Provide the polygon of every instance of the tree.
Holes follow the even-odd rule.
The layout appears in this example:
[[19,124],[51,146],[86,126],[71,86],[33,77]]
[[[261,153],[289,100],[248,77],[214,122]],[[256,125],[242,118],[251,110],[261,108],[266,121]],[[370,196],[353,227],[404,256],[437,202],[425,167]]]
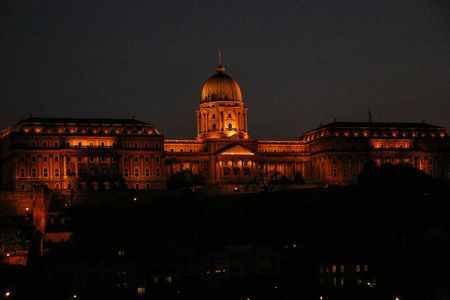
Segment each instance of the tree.
[[167,188],[170,189],[186,189],[197,186],[201,186],[206,184],[206,180],[205,176],[201,173],[193,174],[190,170],[186,169],[179,172],[177,172],[171,175],[167,182]]
[[276,185],[280,183],[280,172],[275,169],[275,170],[268,171],[267,168],[264,168],[264,165],[260,165],[256,179],[256,182],[259,183],[260,187],[261,190],[266,193],[269,193],[273,191]]

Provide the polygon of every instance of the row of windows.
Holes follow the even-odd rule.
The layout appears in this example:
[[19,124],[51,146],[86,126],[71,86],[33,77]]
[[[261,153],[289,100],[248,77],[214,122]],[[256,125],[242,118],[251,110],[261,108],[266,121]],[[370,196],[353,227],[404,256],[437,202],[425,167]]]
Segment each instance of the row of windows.
[[[31,163],[32,161],[33,163],[37,162],[37,157],[32,155],[31,159]],[[48,162],[49,160],[47,156],[43,156],[42,158],[43,162]],[[53,158],[55,162],[59,162],[59,156],[54,156],[54,158]],[[149,162],[150,158],[148,156],[144,157],[144,162]],[[106,157],[101,157],[99,158],[101,162],[106,162]],[[25,158],[24,156],[20,156],[20,162],[25,162]],[[134,156],[134,162],[139,162],[139,158],[138,156]],[[156,156],[158,157],[155,157],[155,162],[158,163],[160,162],[160,157]],[[94,162],[94,156],[93,158],[92,156],[88,158],[89,162]],[[78,162],[83,162],[83,158],[84,157],[80,156],[78,158]],[[70,162],[72,157],[68,156],[66,158],[66,162]],[[114,162],[118,161],[116,157],[113,157],[110,159]],[[128,157],[124,156],[126,157],[123,158],[124,162],[128,162]]]
[[[37,178],[37,170],[38,169],[35,168],[31,169],[31,174],[30,174],[32,178]],[[49,177],[49,170],[46,168],[44,168],[42,172],[42,176],[45,178]],[[60,171],[57,167],[55,170],[54,168],[54,172],[53,176],[57,179],[60,175]],[[24,169],[20,169],[20,176],[21,178],[25,178],[26,176],[26,170]]]
[[[264,153],[269,153],[269,150],[268,149],[264,149]],[[282,149],[282,153],[286,153],[287,152],[286,149]],[[277,149],[275,149],[274,148],[273,153],[277,153]],[[295,153],[295,150],[293,149],[292,148],[291,153]],[[300,152],[303,152],[303,150],[300,150]]]
[[[189,149],[189,153],[193,153],[195,151],[192,149],[193,148]],[[178,150],[180,151],[178,152],[183,153],[184,151],[184,149],[182,148]],[[170,151],[172,153],[176,152],[175,151],[175,149],[171,148]],[[198,152],[203,152],[203,149],[199,148],[201,149],[198,149]]]
[[[72,142],[68,141],[61,145],[64,145],[67,147],[85,148],[104,147],[113,147],[113,148],[117,147],[117,142],[108,143],[103,141],[98,144],[92,141],[90,142]],[[147,142],[142,143],[138,142],[123,142],[122,145],[123,148],[127,148],[131,147],[136,148],[150,148],[151,143]],[[51,143],[47,141],[41,141],[41,147],[45,148],[50,147]],[[37,147],[38,142],[34,141],[31,141],[30,144],[31,147]],[[57,149],[60,145],[58,141],[54,141],[52,145]],[[154,142],[154,148],[160,148],[160,142]],[[18,145],[25,145],[25,141],[20,141]]]
[[[37,169],[32,167],[30,176],[33,178],[37,178],[38,176]],[[47,178],[49,177],[49,169],[45,167],[42,171],[42,177]],[[60,169],[55,167],[53,176],[56,178],[60,177]],[[101,167],[101,176],[107,176],[108,172],[106,167]],[[94,176],[96,175],[96,168],[91,167],[89,170],[89,175]],[[20,178],[26,178],[26,170],[22,168],[20,171]],[[134,177],[140,177],[140,169],[135,167],[134,172]],[[155,168],[155,176],[160,178],[161,174],[160,168]],[[150,177],[150,172],[151,174],[150,168],[146,168],[144,172],[145,177]],[[78,174],[81,175],[85,173],[85,169],[79,166],[78,170]],[[128,168],[124,168],[124,176],[128,178],[130,173]],[[117,175],[117,169],[113,168],[111,170],[112,175]],[[71,168],[67,168],[67,175],[73,175]]]
[[[364,272],[368,272],[369,270],[369,266],[367,265],[356,265],[355,268],[355,272],[359,273],[363,270]],[[330,272],[330,268],[324,268],[322,267],[319,269],[320,273],[328,273]],[[337,273],[338,269],[338,266],[334,265],[331,268],[331,272],[333,273]],[[340,273],[344,273],[345,271],[345,267],[346,266],[343,265],[339,266],[339,271]]]

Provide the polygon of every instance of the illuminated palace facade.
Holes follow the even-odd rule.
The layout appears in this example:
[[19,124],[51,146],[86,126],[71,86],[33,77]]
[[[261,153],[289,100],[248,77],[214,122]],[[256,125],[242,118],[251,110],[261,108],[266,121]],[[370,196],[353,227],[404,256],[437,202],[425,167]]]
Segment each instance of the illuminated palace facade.
[[372,160],[380,165],[384,163],[409,163],[440,181],[450,183],[450,139],[445,128],[422,123],[336,122],[325,125],[301,135],[299,141],[262,141],[250,138],[247,123],[248,109],[244,107],[240,89],[236,81],[225,73],[225,69],[220,66],[216,69],[216,74],[207,80],[202,89],[199,109],[196,113],[197,127],[197,138],[193,140],[165,140],[153,125],[132,119],[81,119],[59,118],[29,118],[2,131],[1,146],[2,188],[8,190],[28,190],[34,185],[45,185],[52,189],[165,189],[167,179],[174,173],[187,169],[205,176],[209,185],[220,184],[245,185],[253,183],[258,175],[275,173],[289,181],[300,178],[307,183],[321,185],[333,184],[356,185],[358,175],[367,161]]

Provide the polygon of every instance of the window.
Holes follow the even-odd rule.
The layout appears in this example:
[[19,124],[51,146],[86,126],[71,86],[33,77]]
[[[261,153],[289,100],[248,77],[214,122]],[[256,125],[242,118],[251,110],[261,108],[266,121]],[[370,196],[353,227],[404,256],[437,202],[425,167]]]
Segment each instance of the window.
[[55,162],[59,162],[59,157],[57,156],[55,156],[54,159]]
[[336,177],[337,177],[337,169],[333,169],[333,176]]
[[124,148],[127,148],[128,147],[128,143],[126,142],[124,142],[123,145]]
[[136,183],[135,185],[135,189],[140,189],[140,187],[139,183]]
[[215,119],[215,114],[212,114],[212,119]]
[[66,142],[66,146],[69,147],[70,147],[71,143],[70,145],[70,142]]
[[356,265],[356,271],[357,273],[361,272],[361,269],[360,265]]
[[148,142],[145,142],[144,144],[144,148],[149,148],[149,146]]
[[125,168],[124,171],[124,177],[128,177],[129,176],[128,169],[129,168]]
[[66,159],[67,162],[70,162],[71,159],[70,156],[67,156]]
[[228,161],[224,161],[223,163],[225,167],[228,166]]
[[156,168],[155,173],[156,173],[156,177],[160,177],[160,169],[158,168]]
[[78,170],[78,174],[80,175],[84,174],[82,173],[84,172],[82,167],[79,167]]
[[33,168],[32,171],[32,177],[37,177],[37,172],[35,168]]
[[89,157],[89,161],[92,162],[94,162],[94,157],[90,156],[92,157]]
[[58,142],[54,142],[54,147],[59,147],[59,146]]
[[45,141],[43,141],[43,147],[46,148],[47,146],[47,142]]
[[126,163],[128,162],[128,158],[126,155],[123,159],[125,164]]
[[25,169],[20,169],[20,177],[23,178],[25,177]]
[[215,130],[216,130],[216,124],[212,124],[212,129]]
[[341,265],[340,268],[340,272],[343,273],[345,272],[345,268],[344,265]]
[[159,148],[159,142],[156,142],[155,144],[155,148]]
[[101,157],[101,162],[105,162],[106,160],[106,158],[105,157]]
[[26,190],[26,186],[25,185],[21,185],[21,189],[24,190]]
[[364,265],[364,272],[368,272],[369,270],[368,265]]
[[48,177],[48,170],[49,169],[45,168],[43,170],[43,177]]
[[48,162],[48,157],[47,156],[43,156],[43,162]]
[[55,177],[59,177],[59,170],[57,167],[55,170],[55,171],[54,175],[55,173]]
[[134,161],[135,163],[139,162],[139,157],[137,156],[134,157]]
[[56,184],[55,185],[55,189],[60,189],[60,185],[58,183]]
[[82,142],[78,142],[78,147],[82,148],[80,147],[82,147]]
[[228,118],[231,118],[233,116],[230,114],[228,114]]
[[25,157],[24,156],[20,156],[20,162],[25,162]]
[[337,271],[337,270],[336,266],[332,266],[332,273],[336,273]]
[[134,148],[138,148],[138,143],[136,141],[134,144]]
[[135,177],[139,177],[139,168],[136,168],[135,171]]
[[145,177],[150,177],[150,172],[149,168],[146,168],[145,173]]
[[34,156],[32,156],[31,160],[32,162],[36,162],[36,157]]
[[148,163],[149,161],[149,157],[147,155],[145,158],[145,162]]
[[160,157],[155,157],[155,162],[158,163],[160,162]]
[[70,168],[68,168],[67,171],[67,175],[71,175],[71,173],[72,173]]
[[101,172],[102,176],[106,176],[107,172],[106,166],[105,168],[104,165],[101,169]]

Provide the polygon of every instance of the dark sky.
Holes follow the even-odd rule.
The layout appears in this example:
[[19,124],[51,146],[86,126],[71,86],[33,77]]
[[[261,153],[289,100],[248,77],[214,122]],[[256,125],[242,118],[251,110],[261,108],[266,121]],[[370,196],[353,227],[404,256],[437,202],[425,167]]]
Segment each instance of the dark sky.
[[366,121],[370,103],[374,122],[425,122],[450,128],[450,12],[445,1],[408,0],[388,1],[379,0],[243,1],[108,1],[104,0],[88,1],[3,1],[0,7],[0,89],[1,109],[0,128],[4,129],[30,115],[44,117],[136,118],[154,124],[169,139],[194,139],[196,135],[196,116],[202,86],[218,66],[218,51],[222,51],[222,66],[240,85],[245,105],[249,110],[249,132],[251,137],[268,140],[297,140],[300,134],[332,121]]

